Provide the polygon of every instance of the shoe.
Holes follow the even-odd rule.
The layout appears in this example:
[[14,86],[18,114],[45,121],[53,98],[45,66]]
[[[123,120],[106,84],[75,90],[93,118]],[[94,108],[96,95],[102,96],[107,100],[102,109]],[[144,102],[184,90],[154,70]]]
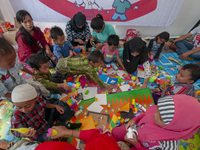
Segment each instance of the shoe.
[[81,127],[82,123],[73,123],[69,122],[64,126],[68,129],[76,129]]

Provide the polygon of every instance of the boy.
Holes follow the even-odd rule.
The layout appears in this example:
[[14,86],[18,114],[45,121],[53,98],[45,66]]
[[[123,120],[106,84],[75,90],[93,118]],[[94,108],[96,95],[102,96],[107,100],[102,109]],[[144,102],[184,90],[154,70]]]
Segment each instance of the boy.
[[[26,133],[20,133],[16,131],[12,131],[12,135],[13,134],[18,137],[26,137],[30,138],[31,141],[36,140],[36,141],[43,142],[47,140],[47,139],[45,131],[53,125],[53,121],[56,119],[60,121],[59,123],[60,125],[64,125],[68,128],[70,128],[68,124],[65,124],[67,120],[69,120],[74,114],[74,110],[70,109],[70,107],[65,103],[61,101],[58,101],[57,104],[48,104],[46,100],[41,98],[37,96],[37,93],[34,87],[29,84],[22,84],[15,87],[12,92],[12,98],[13,102],[17,109],[13,113],[11,119],[11,124],[12,128],[29,128],[29,131]],[[48,115],[46,108],[52,109]],[[82,124],[79,124],[79,128],[80,126]]]
[[11,101],[11,93],[14,87],[20,84],[25,83],[25,81],[19,74],[19,70],[21,70],[31,75],[35,78],[37,79],[38,75],[33,74],[31,71],[24,67],[23,66],[23,65],[17,62],[16,61],[16,53],[14,49],[5,39],[1,38],[0,39],[0,100],[4,99],[10,101]]
[[[194,95],[195,90],[193,84],[194,83],[200,78],[200,66],[199,66],[196,64],[187,64],[183,66],[175,76],[175,81],[174,85],[171,85],[164,87],[164,89],[161,88],[151,89],[152,95],[153,95],[155,104],[157,104],[157,101],[160,96],[161,95],[155,94],[158,92],[162,92],[162,97],[168,95],[184,94],[186,95],[193,96],[194,98],[195,94]],[[144,81],[144,86],[145,84],[147,88],[147,86],[148,79],[147,79]]]
[[54,27],[52,27],[50,31],[51,37],[52,38],[54,42],[53,51],[54,55],[59,59],[62,58],[71,57],[73,56],[73,52],[70,50],[74,50],[75,53],[80,53],[81,49],[83,49],[86,47],[82,46],[72,46],[69,42],[68,43],[65,39],[64,33],[63,33],[62,29],[56,26]]
[[84,57],[68,58],[64,58],[59,60],[57,64],[57,66],[60,72],[63,74],[73,75],[84,74],[90,78],[95,82],[102,88],[106,88],[110,93],[112,91],[110,87],[105,85],[105,84],[98,76],[94,69],[95,68],[96,68],[101,64],[103,63],[104,57],[103,59],[103,54],[99,51],[92,51],[94,52],[90,53],[89,57],[83,56]]
[[43,78],[39,78],[36,80],[43,84],[43,86],[49,90],[50,90],[51,93],[57,93],[57,89],[59,88],[63,88],[67,90],[70,89],[70,86],[67,85],[67,83],[58,83],[54,82],[50,72],[49,73],[50,65],[48,58],[46,56],[39,54],[35,54],[33,55],[29,58],[29,64],[32,68],[34,70],[33,74],[38,75],[39,75]]
[[[103,46],[102,51],[103,56],[104,54],[104,62],[106,63],[110,63],[114,70],[118,70],[118,68],[114,61],[112,60],[114,60],[114,56],[116,56],[119,63],[123,69],[124,71],[125,69],[125,68],[119,55],[119,50],[117,49],[119,44],[119,36],[117,35],[110,35],[108,38],[108,45]],[[106,66],[104,63],[102,67],[106,67]]]

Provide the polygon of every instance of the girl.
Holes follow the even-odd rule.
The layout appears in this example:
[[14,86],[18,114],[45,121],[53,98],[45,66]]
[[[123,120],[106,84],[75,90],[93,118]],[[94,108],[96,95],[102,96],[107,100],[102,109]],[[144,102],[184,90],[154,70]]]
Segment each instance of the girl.
[[151,40],[150,41],[148,45],[148,50],[151,56],[152,54],[154,58],[156,61],[159,61],[159,57],[163,47],[165,45],[165,41],[166,43],[169,39],[169,33],[167,32],[163,32],[159,34],[153,39]]
[[134,38],[125,43],[124,43],[123,60],[124,67],[125,67],[127,72],[131,74],[136,71],[139,64],[143,65],[145,73],[145,79],[150,77],[151,73],[150,65],[149,63],[148,56],[148,52],[146,47],[146,43],[140,38],[138,37],[134,37]]
[[21,25],[21,26],[19,30],[16,34],[16,39],[18,46],[18,56],[20,61],[28,63],[28,60],[31,55],[36,53],[43,48],[47,50],[46,51],[47,55],[51,58],[52,54],[49,46],[46,41],[44,36],[40,29],[40,28],[34,26],[33,24],[33,20],[30,14],[25,10],[19,10],[16,15],[17,22],[18,21]]
[[[147,110],[145,114],[140,115],[132,120],[125,126],[116,127],[112,130],[112,134],[116,140],[122,140],[128,142],[134,146],[131,150],[144,150],[153,149],[173,150],[178,149],[178,140],[182,139],[186,140],[190,138],[195,131],[200,128],[200,122],[199,118],[200,110],[200,103],[194,98],[190,96],[186,95],[174,95],[168,96],[159,99],[158,105],[154,105],[150,107]],[[127,138],[126,133],[127,133],[126,129],[133,126],[135,123],[136,134],[132,135],[133,139]]]
[[[92,46],[96,45],[94,46],[96,46],[95,50],[101,50],[104,45],[107,45],[107,40],[110,35],[115,34],[117,33],[115,31],[111,24],[106,24],[104,23],[102,15],[98,14],[97,14],[95,18],[92,19],[91,24],[91,28],[94,30],[90,41]],[[98,43],[95,45],[94,42]]]
[[91,36],[90,30],[87,22],[86,21],[86,16],[80,12],[78,12],[78,13],[74,15],[72,19],[68,22],[66,26],[66,31],[65,29],[67,37],[67,38],[71,43],[74,46],[76,46],[80,44],[81,45],[86,45],[87,48],[91,47],[89,40]]

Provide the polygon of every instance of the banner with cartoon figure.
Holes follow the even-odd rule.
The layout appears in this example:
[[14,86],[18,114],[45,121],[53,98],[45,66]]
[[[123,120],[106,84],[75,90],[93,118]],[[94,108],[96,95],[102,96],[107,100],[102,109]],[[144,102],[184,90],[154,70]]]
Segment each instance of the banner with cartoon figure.
[[87,20],[90,20],[98,14],[98,13],[102,15],[105,21],[110,22],[117,25],[152,26],[170,26],[175,19],[182,5],[184,0],[55,0],[28,0],[30,1],[24,0],[10,0],[11,3],[15,11],[20,9],[24,9],[28,10],[36,21],[40,21],[41,17],[43,21],[60,22],[67,21],[75,14],[80,11],[86,16]]

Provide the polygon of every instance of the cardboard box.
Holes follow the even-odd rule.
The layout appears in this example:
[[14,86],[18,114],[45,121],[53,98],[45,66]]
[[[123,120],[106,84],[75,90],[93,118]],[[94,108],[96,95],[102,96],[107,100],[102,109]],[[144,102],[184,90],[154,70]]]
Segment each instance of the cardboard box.
[[19,29],[17,28],[12,28],[14,29],[10,30],[9,31],[2,34],[6,41],[7,41],[12,45],[17,45],[17,42],[15,40],[16,34]]

